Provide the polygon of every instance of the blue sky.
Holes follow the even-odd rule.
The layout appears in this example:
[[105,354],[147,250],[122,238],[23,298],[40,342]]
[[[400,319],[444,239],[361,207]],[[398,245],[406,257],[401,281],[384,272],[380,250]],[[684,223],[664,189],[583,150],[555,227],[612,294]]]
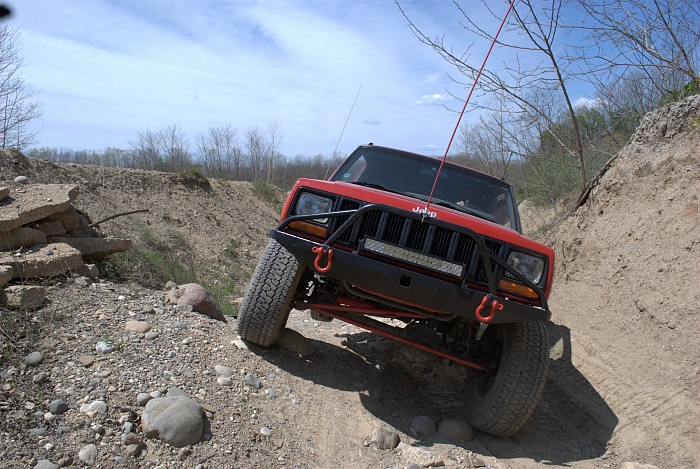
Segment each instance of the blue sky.
[[[465,98],[467,90],[458,88],[448,79],[449,65],[416,39],[392,0],[333,1],[329,0],[199,0],[24,0],[7,2],[14,12],[10,20],[20,31],[25,80],[39,90],[44,112],[38,146],[84,149],[127,148],[139,131],[179,124],[193,144],[196,134],[212,124],[228,122],[239,128],[239,137],[251,126],[265,128],[272,119],[278,119],[284,136],[280,151],[287,156],[329,154],[334,150],[358,90],[362,87],[338,150],[349,154],[358,144],[369,142],[429,154],[442,154],[458,117],[442,105],[461,108],[461,104],[450,99],[446,89]],[[432,37],[445,34],[456,42],[465,41],[451,2],[409,0],[400,2],[413,21]],[[498,23],[487,17],[480,2],[464,2],[464,8],[475,8],[470,14],[495,30]],[[489,44],[473,43],[472,62],[480,63]]]

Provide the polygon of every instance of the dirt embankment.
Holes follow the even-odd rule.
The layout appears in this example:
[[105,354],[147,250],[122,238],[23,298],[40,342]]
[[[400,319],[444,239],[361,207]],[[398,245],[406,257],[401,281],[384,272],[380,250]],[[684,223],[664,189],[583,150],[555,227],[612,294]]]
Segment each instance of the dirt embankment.
[[[492,467],[622,467],[627,460],[664,467],[698,467],[700,319],[699,257],[700,241],[700,95],[647,115],[637,133],[579,210],[561,224],[549,239],[558,254],[555,285],[550,301],[553,317],[550,326],[551,368],[542,401],[525,427],[514,438],[496,438],[480,433],[468,444],[440,443],[428,448],[454,467],[467,467],[473,453]],[[306,360],[279,349],[235,351],[235,321],[209,328],[208,336],[178,365],[187,368],[196,361],[195,379],[176,375],[178,387],[205,390],[206,399],[217,408],[212,421],[213,440],[194,445],[186,462],[178,463],[178,455],[150,446],[146,456],[129,464],[153,467],[156,463],[208,467],[286,466],[295,467],[405,467],[412,462],[406,455],[365,446],[377,418],[392,425],[409,442],[410,422],[418,415],[428,415],[436,420],[461,418],[460,374],[436,361],[410,362],[396,352],[398,345],[337,322],[319,323],[293,311],[289,325],[308,338],[317,352]],[[148,208],[151,212],[114,219],[102,227],[105,232],[139,239],[146,229],[163,239],[185,239],[193,254],[227,275],[230,269],[252,267],[277,216],[277,207],[258,199],[251,185],[142,171],[52,164],[5,153],[0,156],[0,178],[7,180],[23,173],[35,182],[78,183],[82,194],[78,200],[94,220],[124,211]],[[114,317],[101,326],[117,335],[128,317],[116,298],[80,300],[81,290],[70,287],[71,301],[80,306],[54,304],[69,331],[85,337],[91,305],[104,300]],[[124,349],[132,366],[151,370],[139,389],[121,386],[117,370],[110,376],[118,391],[106,396],[110,406],[130,405],[136,393],[165,386],[158,367],[174,366],[152,354],[139,355],[143,347],[136,343]],[[201,371],[226,362],[237,370],[268,377],[272,391],[289,388],[297,400],[253,398],[242,384],[223,392],[212,376]],[[6,454],[44,457],[39,442],[19,432]],[[163,342],[176,332],[165,317],[145,317],[163,332],[161,351],[174,346]],[[75,340],[53,358],[57,363],[95,345]],[[52,382],[67,382],[69,370],[57,365],[47,369]],[[274,435],[269,441],[258,435],[261,424],[273,425]],[[136,288],[124,293],[137,310],[142,301]],[[32,391],[32,371],[26,371],[20,381]],[[225,248],[235,244],[238,257],[230,258]],[[54,398],[52,387],[47,387],[47,402]],[[59,436],[49,433],[48,441],[61,441]],[[83,396],[78,391],[69,404]]]

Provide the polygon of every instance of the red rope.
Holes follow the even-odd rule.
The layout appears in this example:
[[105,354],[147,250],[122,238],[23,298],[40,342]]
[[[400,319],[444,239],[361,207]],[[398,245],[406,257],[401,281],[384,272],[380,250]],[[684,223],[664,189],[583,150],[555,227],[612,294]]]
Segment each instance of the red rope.
[[426,214],[429,209],[438,180],[450,148],[460,124],[462,118],[473,92],[485,66],[489,56],[506,21],[513,7],[515,0],[512,0],[493,39],[482,64],[473,83],[466,99],[462,110],[459,115],[457,122],[449,141],[437,173],[426,207]]

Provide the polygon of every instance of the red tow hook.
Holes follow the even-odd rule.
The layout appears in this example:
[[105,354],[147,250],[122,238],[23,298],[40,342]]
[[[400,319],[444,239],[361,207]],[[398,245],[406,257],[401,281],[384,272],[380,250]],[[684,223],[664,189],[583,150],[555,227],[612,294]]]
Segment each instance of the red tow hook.
[[[333,248],[327,248],[323,246],[312,247],[312,252],[316,254],[316,257],[314,261],[314,268],[320,273],[324,273],[330,270],[332,264]],[[323,257],[327,252],[327,263],[325,267],[321,268],[319,264]]]
[[503,310],[504,305],[500,303],[495,299],[490,302],[490,311],[488,316],[483,316],[482,311],[486,308],[489,298],[488,294],[483,298],[480,304],[477,308],[475,312],[476,318],[480,321],[484,323],[488,323],[493,320],[495,314],[495,310]]

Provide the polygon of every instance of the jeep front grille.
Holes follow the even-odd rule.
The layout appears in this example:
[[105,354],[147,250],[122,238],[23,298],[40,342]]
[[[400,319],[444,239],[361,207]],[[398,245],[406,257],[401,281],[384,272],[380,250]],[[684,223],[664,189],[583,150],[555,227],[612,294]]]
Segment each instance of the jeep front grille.
[[[455,230],[377,209],[365,213],[337,238],[336,244],[355,250],[361,249],[366,238],[375,240],[449,262],[464,265],[465,281],[486,286],[487,280],[477,243],[468,235]],[[355,210],[361,207],[362,203],[352,199],[340,198],[337,211]],[[492,239],[483,237],[487,249],[502,258],[504,247],[502,243]],[[337,216],[332,223],[329,235],[333,234],[350,216]],[[496,277],[498,265],[491,260],[491,269]]]

